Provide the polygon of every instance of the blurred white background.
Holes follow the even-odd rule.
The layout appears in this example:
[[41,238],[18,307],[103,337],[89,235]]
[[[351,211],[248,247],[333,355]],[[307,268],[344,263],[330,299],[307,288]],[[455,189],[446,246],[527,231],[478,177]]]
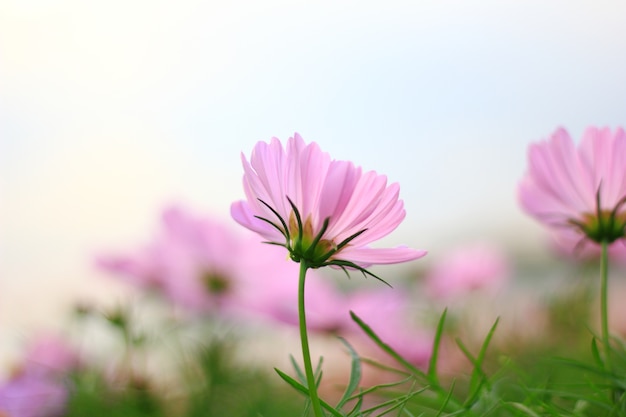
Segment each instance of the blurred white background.
[[90,257],[104,249],[132,247],[147,240],[156,228],[161,207],[169,202],[182,202],[194,210],[228,218],[229,203],[242,197],[240,152],[248,155],[256,142],[275,136],[285,140],[296,131],[338,159],[347,159],[399,182],[407,211],[406,222],[382,244],[406,244],[435,253],[458,242],[490,239],[525,250],[542,250],[544,231],[521,213],[516,204],[516,184],[525,171],[527,144],[548,136],[560,124],[578,138],[587,124],[614,126],[626,124],[626,3],[613,0],[585,1],[568,0],[352,1],[160,1],[0,0],[0,353],[13,352],[32,328],[59,325],[69,301],[86,294],[95,300],[116,293],[93,269]]

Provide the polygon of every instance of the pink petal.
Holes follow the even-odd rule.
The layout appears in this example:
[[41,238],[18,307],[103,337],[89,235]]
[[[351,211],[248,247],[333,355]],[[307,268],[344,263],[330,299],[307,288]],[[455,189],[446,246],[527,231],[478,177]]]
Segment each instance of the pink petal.
[[410,261],[421,258],[427,254],[427,251],[421,250],[417,250],[406,247],[386,248],[379,248],[359,247],[349,246],[340,252],[337,258],[351,261],[360,266],[366,267],[370,265],[379,264],[392,264]]
[[[232,203],[231,208],[231,215],[236,222],[249,229],[259,234],[269,241],[274,241],[279,242],[284,239],[283,235],[275,228],[269,224],[255,217],[255,214],[251,211],[247,202],[241,201]],[[279,221],[270,211],[270,215],[267,219],[273,222],[278,226],[282,226]]]

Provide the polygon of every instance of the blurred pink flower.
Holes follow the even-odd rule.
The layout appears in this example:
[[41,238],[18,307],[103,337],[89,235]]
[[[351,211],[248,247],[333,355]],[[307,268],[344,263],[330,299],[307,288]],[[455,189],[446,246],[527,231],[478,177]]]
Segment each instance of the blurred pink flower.
[[158,290],[174,303],[195,311],[207,311],[218,308],[231,300],[242,274],[238,257],[242,252],[242,240],[223,223],[214,219],[196,217],[179,207],[170,207],[163,212],[161,233],[151,243],[134,254],[106,255],[97,258],[97,264],[105,270],[122,275],[139,287]]
[[333,160],[314,143],[306,145],[300,135],[289,138],[285,149],[277,138],[272,138],[271,143],[260,142],[254,147],[249,163],[242,153],[244,172],[244,189],[247,200],[232,203],[231,214],[236,221],[245,227],[258,233],[268,241],[286,248],[294,261],[306,261],[309,266],[314,268],[329,265],[345,268],[354,268],[362,270],[372,264],[389,264],[410,261],[424,256],[426,252],[405,247],[378,249],[367,246],[372,242],[392,232],[405,217],[403,202],[399,198],[399,187],[397,183],[387,186],[387,178],[373,171],[365,172],[348,161]]
[[[307,327],[310,331],[329,333],[335,333],[340,332],[349,326],[351,321],[346,296],[340,292],[332,285],[327,282],[321,277],[315,277],[315,271],[309,271],[309,277],[305,294],[305,300],[307,319]],[[299,325],[297,294],[297,270],[292,272],[294,279],[282,281],[271,280],[265,288],[265,294],[259,294],[256,310],[264,313],[268,316],[280,322],[295,326]],[[289,262],[292,266],[298,268],[295,263]]]
[[[432,352],[433,334],[416,323],[411,307],[408,292],[386,287],[382,290],[370,291],[358,291],[352,294],[348,302],[349,308],[360,318],[387,344],[404,358],[416,366],[423,367],[427,365]],[[374,345],[373,341],[352,321],[350,333],[346,338],[351,344],[355,335],[361,342],[373,349],[374,353],[381,353],[380,349]]]
[[0,416],[8,415],[10,417],[54,417],[63,415],[69,394],[67,386],[69,374],[77,369],[79,362],[77,351],[71,347],[69,343],[58,335],[51,333],[45,333],[39,335],[30,342],[26,348],[24,357],[12,377],[0,385]]
[[40,335],[32,341],[26,350],[22,372],[30,374],[41,374],[58,375],[65,374],[74,370],[80,365],[79,353],[66,341],[59,336],[51,333]]
[[[238,293],[239,314],[248,315],[256,319],[262,316],[275,322],[298,326],[298,265],[285,256],[284,250],[279,247],[262,243],[257,235],[251,235],[245,240],[239,262],[244,279],[240,280],[240,284],[237,289]],[[307,290],[305,294],[307,315],[307,327],[311,330],[321,332],[333,332],[344,326],[349,317],[342,294],[314,270],[308,272]]]
[[426,275],[426,290],[429,295],[438,298],[447,299],[466,295],[475,290],[495,291],[499,289],[509,276],[510,266],[505,256],[496,248],[483,244],[477,244],[471,246],[463,247],[450,252],[440,259]]
[[[210,218],[193,216],[179,207],[165,209],[163,216],[163,229],[158,237],[148,246],[131,255],[101,255],[97,260],[98,265],[105,270],[125,277],[141,288],[151,288],[161,293],[174,303],[196,312],[207,313],[220,311],[253,318],[259,315],[277,321],[291,324],[297,317],[298,266],[286,257],[283,249],[272,245],[262,244],[258,235],[251,233],[237,233],[224,223]],[[329,331],[337,326],[335,317],[327,312],[335,310],[339,302],[337,293],[320,279],[311,279],[307,295],[307,308],[310,317],[308,325],[313,329]]]
[[68,392],[66,387],[61,382],[44,375],[35,375],[26,373],[17,376],[0,385],[0,416],[17,417],[59,417],[63,415],[68,398]]
[[519,187],[518,194],[521,205],[526,212],[544,224],[560,232],[560,236],[571,238],[574,233],[579,236],[579,243],[588,240],[599,243],[603,241],[611,243],[624,237],[624,228],[626,224],[626,212],[623,207],[626,200],[626,134],[621,127],[612,132],[607,128],[590,127],[585,131],[580,145],[576,147],[569,135],[563,128],[557,129],[550,139],[530,146],[528,153],[529,168]]

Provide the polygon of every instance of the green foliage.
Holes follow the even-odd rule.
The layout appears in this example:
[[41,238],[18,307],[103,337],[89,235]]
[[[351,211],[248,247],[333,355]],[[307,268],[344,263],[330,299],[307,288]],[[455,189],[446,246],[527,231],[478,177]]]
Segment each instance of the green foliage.
[[340,409],[346,404],[358,387],[360,382],[362,373],[360,359],[357,352],[353,348],[345,339],[341,338],[340,340],[346,347],[350,355],[351,361],[351,367],[350,378],[343,395],[335,408]]
[[[555,340],[508,351],[507,346],[492,346],[501,320],[496,319],[478,346],[470,345],[446,330],[447,310],[443,310],[436,327],[431,357],[424,370],[405,359],[355,314],[351,313],[352,318],[362,331],[393,364],[364,357],[346,339],[338,338],[337,343],[343,346],[350,364],[350,373],[340,394],[333,402],[322,400],[322,409],[327,417],[421,416],[425,417],[476,416],[570,416],[575,417],[626,416],[626,345],[617,336],[612,339],[609,368],[601,339],[587,330],[575,331],[573,327],[562,330],[569,338],[560,343]],[[227,416],[232,417],[306,417],[312,415],[305,374],[293,356],[291,360],[295,377],[276,369],[277,378],[266,370],[239,362],[235,353],[242,342],[235,337],[209,335],[205,344],[188,347],[181,355],[182,374],[175,386],[123,366],[120,373],[104,378],[105,372],[97,368],[83,368],[74,373],[69,384],[71,393],[66,416],[191,417]],[[132,318],[119,307],[114,315],[105,316],[111,328],[125,343],[123,358],[135,358],[150,346],[135,341]],[[442,344],[452,339],[468,365],[467,369],[452,376],[442,375],[439,370]],[[363,375],[370,368],[394,378],[370,386],[364,385]],[[315,379],[318,386],[323,383],[324,362],[321,357],[315,370]],[[584,309],[576,308],[566,320],[583,322]],[[568,301],[562,293],[552,311],[562,310]],[[585,294],[576,291],[569,293],[570,301],[587,299]],[[562,323],[560,313],[552,316],[555,323]],[[585,337],[588,341],[586,350],[580,348]]]
[[302,402],[293,397],[283,385],[278,385],[274,379],[265,371],[238,364],[232,356],[233,349],[232,342],[220,341],[199,349],[197,356],[200,373],[187,381],[187,387],[186,391],[191,393],[188,399],[188,410],[181,416],[188,417],[206,417],[221,416],[246,417],[297,415],[302,407]]
[[182,382],[177,393],[152,386],[144,379],[138,377],[114,382],[104,380],[101,372],[93,370],[82,370],[72,377],[72,395],[68,406],[67,417],[101,416],[148,417],[209,417],[230,416],[235,417],[294,416],[301,412],[302,402],[286,391],[287,387],[280,385],[266,372],[237,364],[232,357],[232,345],[228,342],[220,341],[198,349],[193,357],[194,372],[189,372],[187,379]]
[[101,374],[93,372],[84,371],[74,375],[72,379],[72,389],[67,411],[65,417],[83,417],[87,415],[91,417],[107,417],[111,416],[144,417],[150,416],[159,417],[165,415],[154,392],[150,388],[145,380],[137,379],[124,386],[116,386],[112,383],[104,380]]
[[[495,321],[475,355],[458,337],[456,344],[472,367],[468,375],[458,375],[444,383],[437,373],[437,356],[444,333],[446,310],[440,317],[434,342],[433,354],[427,370],[423,371],[402,358],[396,351],[382,340],[369,326],[352,312],[352,318],[375,344],[399,365],[399,369],[360,357],[344,339],[340,341],[347,346],[352,364],[350,378],[343,395],[335,408],[324,402],[323,407],[332,417],[399,416],[472,416],[576,416],[626,416],[626,350],[623,343],[616,342],[611,348],[613,369],[609,371],[597,345],[598,339],[593,336],[589,355],[574,359],[559,358],[542,353],[538,356],[531,354],[514,358],[489,350],[499,322]],[[362,366],[371,366],[398,376],[398,381],[366,387],[359,386],[358,382],[362,371]],[[302,394],[307,395],[306,386],[281,373],[281,377]],[[494,362],[490,353],[494,353],[499,360]]]
[[[322,395],[321,407],[325,417],[375,417],[382,416],[415,417],[487,416],[502,417],[532,416],[613,417],[626,416],[626,343],[616,335],[611,335],[609,347],[604,336],[590,331],[590,305],[596,297],[594,288],[587,283],[572,280],[571,285],[541,299],[547,319],[541,338],[524,341],[514,338],[498,339],[499,332],[508,330],[506,320],[494,317],[493,325],[479,334],[467,324],[462,312],[445,309],[431,325],[434,334],[430,360],[420,367],[406,359],[356,314],[351,313],[352,320],[377,349],[374,359],[363,355],[349,337],[335,339],[337,346],[343,348],[350,372],[340,384],[334,382],[337,396],[327,396],[325,374],[328,366],[321,357],[314,371],[314,380]],[[66,416],[191,417],[310,417],[313,413],[305,372],[296,359],[291,357],[292,372],[284,372],[262,363],[240,360],[242,347],[251,348],[240,333],[226,331],[217,323],[179,324],[157,327],[161,334],[177,347],[170,354],[176,361],[177,376],[150,373],[139,365],[158,339],[137,322],[129,307],[117,306],[110,313],[99,316],[97,322],[106,325],[121,347],[118,352],[111,352],[110,363],[87,365],[74,372],[67,383],[70,395]],[[457,354],[456,361],[462,363],[451,373],[445,370],[452,349]],[[94,311],[80,310],[82,319],[95,316]],[[377,378],[366,378],[372,371]]]

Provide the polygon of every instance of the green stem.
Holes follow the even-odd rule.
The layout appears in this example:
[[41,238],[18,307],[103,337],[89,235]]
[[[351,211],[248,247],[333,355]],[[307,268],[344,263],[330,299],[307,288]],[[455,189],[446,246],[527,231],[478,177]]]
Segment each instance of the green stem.
[[601,285],[601,324],[602,340],[605,352],[605,362],[607,370],[611,371],[610,348],[610,338],[608,324],[608,243],[604,240],[601,244],[601,258],[600,263]]
[[303,358],[303,359],[310,399],[311,401],[315,417],[323,417],[323,414],[320,401],[317,392],[317,387],[311,361],[308,339],[305,312],[305,279],[308,266],[305,260],[301,260],[300,265],[298,296],[299,324]]

